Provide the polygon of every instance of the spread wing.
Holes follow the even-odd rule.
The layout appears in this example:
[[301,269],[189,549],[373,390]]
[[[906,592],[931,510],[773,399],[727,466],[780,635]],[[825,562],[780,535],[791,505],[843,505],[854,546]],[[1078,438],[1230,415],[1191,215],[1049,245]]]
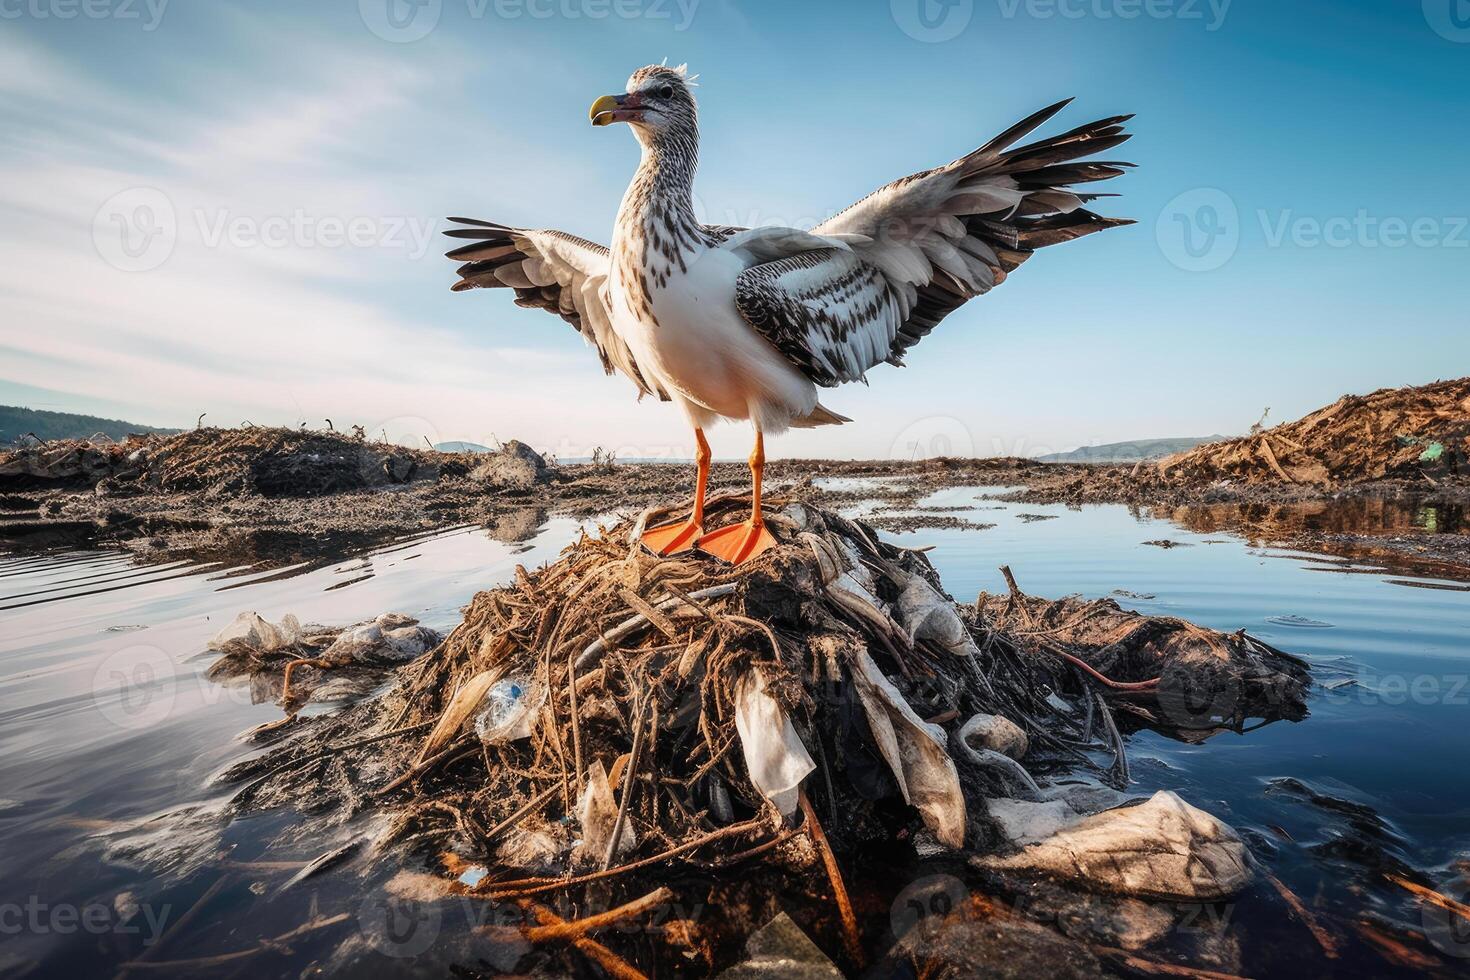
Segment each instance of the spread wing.
[[1123,125],[1131,116],[1111,117],[1014,150],[1008,148],[1058,113],[1070,100],[1037,112],[973,152],[945,166],[894,181],[811,230],[811,235],[841,241],[842,247],[792,255],[749,268],[737,282],[737,302],[745,318],[821,386],[861,379],[868,369],[884,361],[900,365],[903,354],[959,306],[999,284],[1040,248],[1132,222],[1093,214],[1083,206],[1104,195],[1077,193],[1067,188],[1120,175],[1129,164],[1080,160],[1126,141]]
[[533,230],[512,228],[491,222],[462,218],[449,218],[453,222],[471,227],[448,230],[446,236],[476,240],[446,253],[448,258],[466,261],[457,271],[461,278],[452,288],[457,291],[479,288],[509,287],[515,290],[517,306],[552,311],[573,325],[598,352],[606,373],[620,372],[631,379],[642,393],[668,400],[667,394],[641,371],[631,351],[612,328],[604,288],[610,268],[610,253],[606,247],[558,230]]

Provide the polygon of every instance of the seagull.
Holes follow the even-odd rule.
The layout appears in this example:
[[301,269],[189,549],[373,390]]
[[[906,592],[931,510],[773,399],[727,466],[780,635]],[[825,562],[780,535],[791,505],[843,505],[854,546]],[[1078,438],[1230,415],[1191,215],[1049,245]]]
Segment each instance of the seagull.
[[[453,290],[509,286],[518,305],[558,313],[598,350],[605,372],[625,374],[644,395],[674,404],[692,426],[697,448],[694,504],[689,518],[643,531],[642,544],[664,557],[696,548],[735,564],[747,562],[776,543],[763,521],[761,503],[765,434],[852,421],[820,404],[818,390],[860,380],[879,363],[901,365],[904,354],[956,308],[1000,284],[1038,249],[1134,222],[1101,216],[1083,206],[1102,196],[1067,189],[1119,176],[1132,164],[1080,159],[1121,144],[1130,115],[1110,117],[1016,149],[1010,147],[1059,113],[1071,99],[1040,110],[954,162],[895,180],[809,230],[767,226],[752,229],[701,223],[691,194],[700,149],[697,107],[686,66],[651,65],[633,72],[623,93],[599,97],[589,110],[592,126],[628,123],[642,149],[641,160],[621,203],[608,247],[558,230],[520,228],[488,221],[454,217],[450,237],[474,240],[446,254],[463,263]],[[711,453],[703,430],[721,419],[750,421],[754,429],[750,518],[706,533],[703,514]]]

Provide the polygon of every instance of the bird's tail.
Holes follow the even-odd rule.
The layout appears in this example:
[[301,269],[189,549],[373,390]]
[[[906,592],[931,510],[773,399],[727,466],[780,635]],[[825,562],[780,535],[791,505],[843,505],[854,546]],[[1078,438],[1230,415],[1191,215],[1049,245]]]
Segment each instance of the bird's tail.
[[792,428],[813,428],[828,425],[839,425],[853,420],[834,412],[819,403],[814,411],[805,417],[794,419],[789,423]]

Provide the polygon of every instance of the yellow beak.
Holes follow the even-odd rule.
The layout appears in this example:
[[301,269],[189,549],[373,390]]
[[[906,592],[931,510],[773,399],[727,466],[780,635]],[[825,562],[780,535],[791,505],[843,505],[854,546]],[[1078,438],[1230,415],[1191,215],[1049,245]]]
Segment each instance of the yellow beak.
[[613,114],[620,106],[620,101],[616,96],[604,95],[596,100],[589,109],[589,119],[594,126],[606,126],[614,121]]

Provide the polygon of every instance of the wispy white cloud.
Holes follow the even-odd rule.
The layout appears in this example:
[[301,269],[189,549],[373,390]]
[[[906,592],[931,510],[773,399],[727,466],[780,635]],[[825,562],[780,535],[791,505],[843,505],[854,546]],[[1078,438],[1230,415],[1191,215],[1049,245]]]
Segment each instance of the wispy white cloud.
[[[7,116],[6,163],[0,166],[0,299],[7,313],[0,321],[0,377],[17,383],[96,398],[112,390],[118,403],[151,408],[155,419],[177,423],[205,410],[222,420],[288,421],[328,417],[380,426],[391,419],[421,419],[423,427],[447,435],[489,433],[509,406],[543,419],[537,438],[548,444],[568,437],[594,358],[569,346],[505,347],[517,334],[471,335],[393,308],[394,295],[374,285],[404,275],[425,278],[438,296],[449,280],[422,199],[398,197],[343,159],[390,144],[430,82],[423,73],[366,56],[313,46],[298,72],[252,88],[249,99],[223,89],[216,107],[152,107],[94,82],[58,57],[12,36],[2,40],[0,90],[13,97]],[[94,238],[94,221],[103,202],[137,187],[156,191],[178,236],[163,262],[143,272],[110,266]],[[147,114],[149,130],[175,134],[166,142],[139,135],[136,122]]]

